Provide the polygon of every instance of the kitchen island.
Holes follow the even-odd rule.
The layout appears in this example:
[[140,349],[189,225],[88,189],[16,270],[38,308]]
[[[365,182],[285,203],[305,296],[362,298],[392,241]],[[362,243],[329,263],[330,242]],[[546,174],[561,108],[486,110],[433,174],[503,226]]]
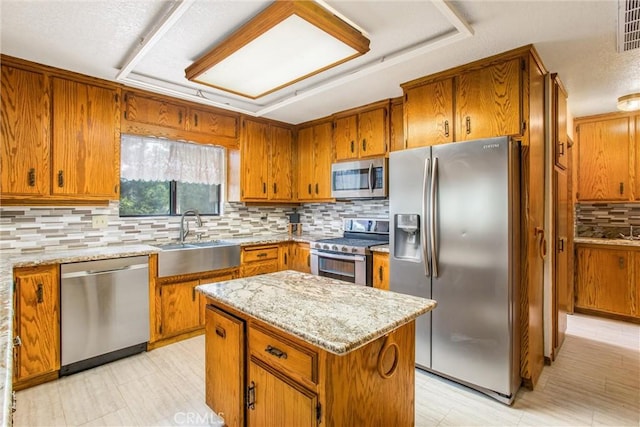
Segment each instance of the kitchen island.
[[223,417],[228,426],[255,425],[316,425],[337,426],[382,425],[409,426],[414,424],[414,392],[415,318],[437,306],[435,301],[384,291],[327,278],[291,271],[282,272],[198,286],[197,290],[207,296],[206,323],[206,401],[209,406]]

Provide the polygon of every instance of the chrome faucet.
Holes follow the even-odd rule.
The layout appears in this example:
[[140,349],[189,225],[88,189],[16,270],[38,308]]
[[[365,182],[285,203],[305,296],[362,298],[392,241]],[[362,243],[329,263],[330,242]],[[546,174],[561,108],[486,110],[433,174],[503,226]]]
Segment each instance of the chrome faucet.
[[180,229],[179,243],[184,245],[184,241],[188,235],[190,230],[189,231],[188,220],[186,223],[186,229],[185,226],[185,216],[188,214],[193,214],[195,217],[197,226],[200,227],[202,226],[202,221],[198,210],[194,209],[188,209],[183,212],[181,216]]
[[[633,240],[635,239],[633,231],[633,225],[630,225],[630,234],[629,236],[625,236],[623,233],[619,233],[619,237],[620,237],[623,239],[629,240]],[[640,239],[640,236],[638,236],[638,239]]]

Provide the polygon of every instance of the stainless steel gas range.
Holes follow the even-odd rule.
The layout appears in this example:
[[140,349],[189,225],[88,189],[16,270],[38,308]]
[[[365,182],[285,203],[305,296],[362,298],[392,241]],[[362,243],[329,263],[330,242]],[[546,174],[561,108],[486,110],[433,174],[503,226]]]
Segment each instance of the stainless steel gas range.
[[310,243],[311,252],[311,272],[317,275],[334,278],[361,285],[372,286],[372,256],[370,247],[389,243],[389,221],[385,219],[355,218],[344,220],[344,232],[343,237],[316,240]]

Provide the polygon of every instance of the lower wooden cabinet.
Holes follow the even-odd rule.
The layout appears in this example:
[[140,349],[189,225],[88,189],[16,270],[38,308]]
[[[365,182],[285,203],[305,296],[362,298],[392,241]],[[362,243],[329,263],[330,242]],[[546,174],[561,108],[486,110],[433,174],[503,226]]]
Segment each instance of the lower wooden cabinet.
[[599,246],[577,246],[577,276],[575,294],[575,305],[576,311],[584,310],[624,316],[640,318],[640,308],[638,304],[638,299],[640,291],[640,251],[621,246],[606,248]]
[[14,308],[14,354],[13,385],[16,390],[56,377],[60,366],[60,325],[59,282],[59,265],[48,265],[38,267],[18,268],[14,270],[15,289]]
[[389,290],[389,253],[375,252],[373,254],[373,287],[380,289]]
[[311,273],[310,260],[310,247],[309,243],[301,242],[294,242],[291,247],[290,255],[291,257],[291,262],[290,269],[298,271],[307,273]]
[[280,269],[280,244],[268,244],[266,245],[258,245],[246,246],[242,248],[241,257],[241,277],[247,277],[279,271]]

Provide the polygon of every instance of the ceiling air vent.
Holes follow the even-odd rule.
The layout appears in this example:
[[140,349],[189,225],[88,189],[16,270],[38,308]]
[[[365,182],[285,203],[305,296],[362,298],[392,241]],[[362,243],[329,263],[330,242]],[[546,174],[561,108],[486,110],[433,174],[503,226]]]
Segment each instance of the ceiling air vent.
[[640,0],[619,0],[618,5],[618,35],[617,40],[618,48],[618,52],[623,52],[635,49],[640,48]]

